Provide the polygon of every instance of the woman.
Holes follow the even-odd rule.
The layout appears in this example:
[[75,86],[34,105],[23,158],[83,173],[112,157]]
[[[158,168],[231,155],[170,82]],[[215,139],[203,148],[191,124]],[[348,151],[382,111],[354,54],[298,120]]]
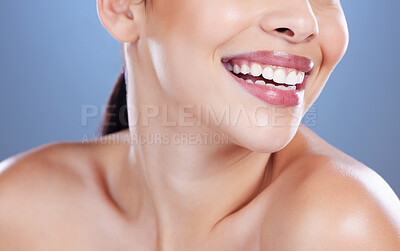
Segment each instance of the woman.
[[302,117],[318,96],[332,71],[345,52],[348,41],[348,30],[339,0],[152,0],[142,1],[116,0],[97,0],[97,7],[102,24],[118,40],[123,42],[124,70],[114,89],[103,125],[104,137],[84,143],[59,143],[47,145],[13,157],[1,163],[0,190],[0,250],[393,250],[400,250],[400,202],[386,182],[372,170],[328,144],[300,123]]

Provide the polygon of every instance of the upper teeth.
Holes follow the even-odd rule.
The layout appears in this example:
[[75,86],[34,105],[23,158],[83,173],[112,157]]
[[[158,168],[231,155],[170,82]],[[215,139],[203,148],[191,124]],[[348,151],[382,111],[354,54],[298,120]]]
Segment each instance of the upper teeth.
[[237,64],[232,65],[228,62],[228,70],[232,71],[236,74],[242,73],[243,74],[250,74],[253,76],[258,77],[262,75],[263,79],[272,80],[277,83],[290,85],[294,85],[302,83],[304,79],[305,73],[292,69],[286,70],[288,69],[281,68],[274,66],[261,65],[257,63],[251,63],[250,67],[246,62],[240,66]]

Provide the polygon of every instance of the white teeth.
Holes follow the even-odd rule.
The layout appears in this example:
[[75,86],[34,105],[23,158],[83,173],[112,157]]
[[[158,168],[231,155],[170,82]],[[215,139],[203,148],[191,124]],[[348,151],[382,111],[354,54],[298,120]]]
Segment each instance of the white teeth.
[[[272,80],[277,83],[281,84],[285,84],[289,85],[294,86],[303,82],[305,77],[305,72],[299,72],[294,69],[289,69],[280,68],[273,66],[266,66],[263,68],[260,64],[256,63],[252,63],[250,68],[248,64],[243,63],[241,67],[237,64],[233,65],[229,63],[227,65],[228,70],[236,74],[240,74],[241,73],[245,75],[250,74],[253,76],[258,77],[262,75],[263,78],[267,80]],[[285,73],[290,70],[289,74]],[[255,82],[250,80],[252,84]],[[275,71],[274,68],[278,68]],[[265,81],[264,82],[265,85]]]
[[277,69],[274,73],[274,77],[273,78],[274,82],[283,84],[284,82],[285,84],[286,78],[286,74],[284,69],[279,69],[281,68]]
[[247,79],[246,82],[253,84],[255,83],[250,79]]
[[277,88],[283,90],[294,90],[297,88],[294,86],[287,87],[283,86],[279,85],[280,86],[274,86]]
[[276,85],[278,86],[275,86],[275,88],[283,90],[287,90],[286,87],[280,85]]
[[262,80],[258,80],[254,83],[256,84],[263,85],[267,85],[264,83],[266,82]]
[[297,75],[295,71],[291,71],[288,75],[286,79],[286,84],[291,85],[295,85],[297,83],[298,79]]
[[262,67],[261,66],[261,65],[254,63],[251,66],[250,73],[251,71],[251,75],[256,76],[256,77],[261,75],[263,71]]
[[268,86],[283,90],[296,90],[296,86],[292,85],[294,86],[288,86],[288,87],[281,85],[276,85],[268,83],[265,85]]
[[227,64],[227,68],[229,71],[233,71],[233,68],[231,64],[229,63]]
[[246,74],[250,73],[250,69],[248,65],[244,64],[243,64],[241,68],[241,72],[242,74]]
[[274,75],[273,69],[272,68],[267,66],[268,67],[265,67],[262,73],[262,75],[265,79],[272,80]]
[[305,73],[303,72],[299,72],[297,75],[297,83],[302,83],[304,81]]
[[236,74],[239,74],[241,70],[241,69],[236,63],[233,68],[233,72]]

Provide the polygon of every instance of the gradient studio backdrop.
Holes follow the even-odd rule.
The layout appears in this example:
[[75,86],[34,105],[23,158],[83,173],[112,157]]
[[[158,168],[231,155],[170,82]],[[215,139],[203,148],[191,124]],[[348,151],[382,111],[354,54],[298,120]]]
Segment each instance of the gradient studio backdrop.
[[[97,17],[95,0],[78,0],[62,1],[40,0],[34,1],[20,0],[18,1],[0,1],[0,8],[0,160],[15,154],[49,142],[58,141],[80,141],[85,138],[92,138],[95,134],[101,118],[101,108],[97,117],[89,119],[87,124],[82,123],[82,107],[86,105],[100,107],[105,104],[121,66],[119,43],[110,36],[101,25]],[[388,182],[398,195],[400,195],[399,137],[400,87],[398,80],[400,34],[395,32],[398,28],[398,11],[400,7],[400,1],[381,0],[347,1],[341,1],[347,16],[350,33],[350,42],[348,52],[334,72],[307,119],[306,124],[319,135],[330,143],[364,163],[376,171]]]

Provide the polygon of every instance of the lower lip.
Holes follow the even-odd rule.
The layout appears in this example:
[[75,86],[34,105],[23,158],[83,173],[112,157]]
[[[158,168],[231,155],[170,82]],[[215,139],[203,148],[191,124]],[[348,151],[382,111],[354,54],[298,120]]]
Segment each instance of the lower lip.
[[307,74],[305,77],[303,83],[296,85],[296,90],[283,90],[279,89],[269,86],[254,84],[249,83],[242,79],[236,76],[229,71],[225,65],[224,66],[228,72],[235,80],[243,88],[249,93],[258,98],[272,105],[287,107],[293,107],[297,106],[303,102],[304,97],[304,93],[305,83],[307,78]]

